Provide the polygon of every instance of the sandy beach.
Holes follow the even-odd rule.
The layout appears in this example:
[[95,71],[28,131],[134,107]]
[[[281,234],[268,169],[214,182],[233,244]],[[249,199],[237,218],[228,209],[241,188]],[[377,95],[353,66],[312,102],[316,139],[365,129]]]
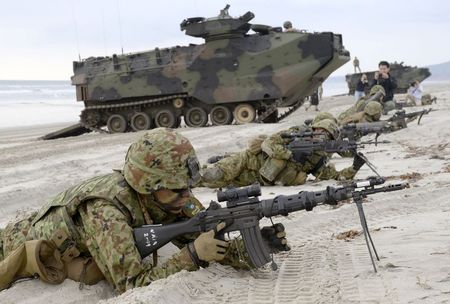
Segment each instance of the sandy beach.
[[[361,231],[357,210],[353,204],[345,204],[338,207],[320,206],[309,212],[302,212],[274,219],[285,225],[291,251],[274,256],[279,269],[273,272],[269,267],[247,272],[216,264],[192,273],[181,272],[142,288],[135,288],[118,297],[105,281],[80,291],[78,283],[68,280],[60,285],[52,286],[33,280],[21,282],[0,293],[0,303],[122,303],[450,303],[450,84],[442,83],[427,87],[427,91],[438,98],[438,102],[430,107],[437,110],[423,117],[419,126],[416,121],[409,124],[408,128],[379,137],[392,143],[367,146],[362,150],[383,176],[389,177],[389,182],[408,181],[412,187],[402,191],[373,195],[364,206],[370,230],[380,257],[377,274],[373,272],[363,235],[344,240],[336,239],[339,234],[352,230]],[[91,133],[76,137],[47,141],[36,140],[39,136],[71,124],[54,124],[0,129],[0,227],[4,227],[20,211],[39,208],[49,198],[68,187],[93,176],[107,173],[122,166],[126,150],[138,133],[108,134]],[[302,107],[279,124],[251,124],[201,128],[180,128],[180,132],[191,140],[202,163],[210,156],[244,149],[248,139],[255,135],[273,133],[299,123],[317,114]],[[263,199],[282,194],[291,194],[304,190],[320,190],[329,185],[336,185],[335,181],[309,182],[305,185],[294,187],[263,187]],[[353,104],[353,96],[325,97],[318,107],[335,115]],[[215,198],[213,189],[199,188],[193,191],[204,204]],[[331,160],[339,169],[349,166],[352,160],[336,156]],[[356,176],[361,180],[374,174],[365,165]],[[167,246],[159,252],[163,260],[175,250],[173,246]],[[413,107],[406,111],[420,110],[424,107]],[[403,95],[396,95],[397,100],[402,100]]]

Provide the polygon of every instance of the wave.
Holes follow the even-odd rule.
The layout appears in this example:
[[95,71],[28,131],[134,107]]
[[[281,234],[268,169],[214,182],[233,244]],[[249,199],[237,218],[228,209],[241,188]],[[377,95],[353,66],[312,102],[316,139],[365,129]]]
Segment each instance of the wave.
[[69,82],[55,81],[0,81],[0,104],[4,105],[7,104],[38,104],[47,103],[57,105],[63,103],[72,103],[76,105],[75,88],[71,86]]

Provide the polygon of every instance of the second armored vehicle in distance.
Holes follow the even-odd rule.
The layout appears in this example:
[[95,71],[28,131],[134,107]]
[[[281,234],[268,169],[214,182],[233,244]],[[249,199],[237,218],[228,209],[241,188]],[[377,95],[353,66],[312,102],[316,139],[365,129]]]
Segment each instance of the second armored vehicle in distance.
[[[431,74],[428,68],[423,68],[408,66],[403,64],[403,62],[399,63],[395,62],[390,64],[390,75],[396,78],[397,84],[397,89],[393,92],[397,94],[402,93],[406,93],[411,83],[417,80],[421,82],[430,76]],[[366,74],[370,84],[374,78],[375,71],[369,71],[367,72],[358,73],[350,74],[346,75],[346,81],[348,85],[350,95],[353,95],[355,91],[357,83],[361,78],[362,74]]]

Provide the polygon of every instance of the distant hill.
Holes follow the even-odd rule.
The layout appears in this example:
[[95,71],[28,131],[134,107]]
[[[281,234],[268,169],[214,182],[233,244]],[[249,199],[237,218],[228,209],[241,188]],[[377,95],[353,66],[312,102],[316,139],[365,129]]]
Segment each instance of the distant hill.
[[431,74],[432,74],[428,80],[450,80],[450,61],[442,63],[433,65],[426,66],[430,69]]

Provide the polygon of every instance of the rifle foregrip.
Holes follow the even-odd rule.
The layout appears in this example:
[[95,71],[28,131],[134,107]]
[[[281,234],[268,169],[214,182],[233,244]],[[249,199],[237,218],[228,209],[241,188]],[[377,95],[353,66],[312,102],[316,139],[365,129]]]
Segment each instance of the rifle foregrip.
[[326,194],[326,198],[324,202],[326,204],[334,205],[338,203],[340,201],[348,199],[350,196],[348,191],[344,188],[337,188],[329,186],[325,189]]
[[247,252],[253,265],[257,268],[261,267],[271,261],[269,251],[269,249],[262,239],[261,230],[260,232],[259,226],[251,226],[253,227],[244,228],[240,230]]

